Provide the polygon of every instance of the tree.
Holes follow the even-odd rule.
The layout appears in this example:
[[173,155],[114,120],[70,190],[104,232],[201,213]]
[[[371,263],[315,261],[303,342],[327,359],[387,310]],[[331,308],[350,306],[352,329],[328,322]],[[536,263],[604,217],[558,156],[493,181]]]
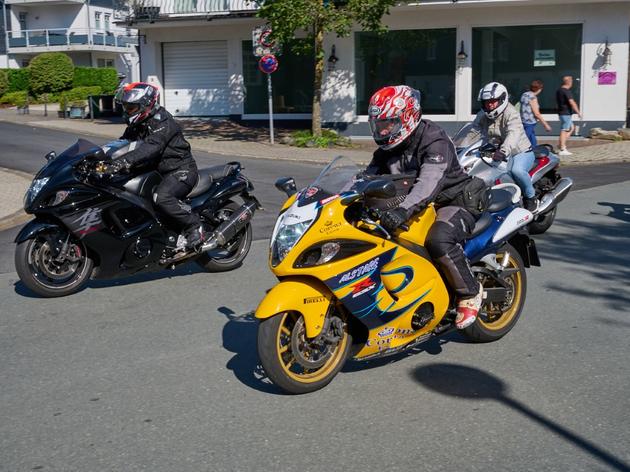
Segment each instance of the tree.
[[62,91],[71,87],[74,75],[74,66],[70,57],[63,53],[42,53],[32,59],[29,66],[30,72],[30,79],[29,77],[30,88],[35,94],[54,93]]
[[394,0],[265,0],[260,2],[260,8],[257,15],[267,20],[272,30],[272,38],[284,45],[289,45],[299,31],[306,33],[309,46],[307,50],[297,51],[313,53],[315,66],[314,74],[312,118],[312,134],[316,137],[321,137],[321,94],[325,57],[323,46],[324,34],[329,33],[334,33],[339,37],[344,37],[350,34],[355,23],[361,26],[363,30],[381,32],[386,29],[381,23],[381,18],[389,12],[389,8],[400,2]]

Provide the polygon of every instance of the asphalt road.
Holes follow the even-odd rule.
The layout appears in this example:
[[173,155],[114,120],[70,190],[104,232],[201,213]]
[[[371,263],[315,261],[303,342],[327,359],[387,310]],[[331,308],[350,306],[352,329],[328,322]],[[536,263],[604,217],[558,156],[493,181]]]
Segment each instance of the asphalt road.
[[[243,267],[226,274],[205,274],[191,267],[129,279],[92,282],[86,290],[65,299],[35,299],[19,282],[12,266],[11,230],[0,235],[0,471],[278,471],[371,470],[490,471],[630,471],[630,412],[629,313],[630,182],[573,191],[562,205],[555,225],[537,241],[543,267],[528,269],[528,294],[523,316],[512,332],[497,343],[474,345],[455,333],[410,354],[387,360],[348,364],[327,388],[306,396],[286,397],[265,379],[256,355],[256,323],[249,315],[275,280],[266,266],[267,241],[256,241]],[[272,180],[289,165],[256,160],[246,166],[272,205]],[[314,167],[295,164],[298,180],[316,172]],[[590,166],[591,185],[607,172]],[[256,217],[274,219],[271,213]]]

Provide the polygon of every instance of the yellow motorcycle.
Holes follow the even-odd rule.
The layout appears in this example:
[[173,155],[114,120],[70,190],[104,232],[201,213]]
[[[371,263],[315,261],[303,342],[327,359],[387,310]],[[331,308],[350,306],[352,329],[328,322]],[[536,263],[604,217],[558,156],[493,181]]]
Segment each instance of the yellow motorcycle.
[[[268,292],[257,308],[255,316],[260,320],[258,334],[258,353],[265,372],[274,383],[288,393],[301,394],[317,390],[328,384],[341,369],[348,357],[363,360],[396,353],[454,329],[454,298],[424,247],[425,238],[437,215],[431,205],[392,236],[378,222],[380,211],[401,201],[414,176],[379,176],[375,178],[356,178],[360,170],[347,157],[337,157],[310,186],[297,193],[294,180],[289,178],[280,179],[275,185],[289,196],[281,210],[271,238],[269,265],[280,282]],[[476,343],[497,340],[509,332],[518,320],[524,305],[526,292],[526,267],[539,264],[536,247],[523,228],[533,220],[533,214],[519,206],[520,190],[514,184],[505,184],[493,190],[489,209],[479,220],[464,249],[477,277],[484,287],[484,304],[476,322],[463,333]]]

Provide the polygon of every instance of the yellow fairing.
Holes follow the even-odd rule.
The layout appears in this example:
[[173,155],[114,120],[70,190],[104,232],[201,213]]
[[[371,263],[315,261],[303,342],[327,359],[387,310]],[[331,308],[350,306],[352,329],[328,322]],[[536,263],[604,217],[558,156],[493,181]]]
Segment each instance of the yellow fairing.
[[260,303],[255,313],[255,318],[264,319],[283,312],[294,311],[301,313],[305,322],[306,335],[310,338],[317,336],[321,331],[326,313],[328,309],[332,294],[325,285],[315,279],[303,277],[285,278],[271,290]]
[[423,211],[424,212],[419,213],[413,217],[407,222],[408,230],[400,232],[399,236],[400,239],[410,241],[410,242],[424,246],[425,240],[429,230],[436,218],[436,213],[432,204]]

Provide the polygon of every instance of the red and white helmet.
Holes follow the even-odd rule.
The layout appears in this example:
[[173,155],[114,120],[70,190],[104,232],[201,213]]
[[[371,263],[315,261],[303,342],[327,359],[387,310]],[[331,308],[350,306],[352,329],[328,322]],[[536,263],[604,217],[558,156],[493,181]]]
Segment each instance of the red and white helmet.
[[411,135],[418,126],[421,118],[420,91],[405,85],[387,86],[380,89],[371,97],[368,110],[369,123],[374,140],[381,149],[388,150],[398,145]]
[[505,86],[497,82],[490,82],[481,89],[478,96],[478,100],[481,104],[482,109],[487,117],[492,120],[496,119],[500,115],[501,115],[508,105],[508,91]]
[[159,107],[159,92],[158,88],[150,84],[142,82],[126,84],[121,86],[116,93],[115,100],[123,106],[123,115],[127,124],[137,124],[141,123],[153,115]]

